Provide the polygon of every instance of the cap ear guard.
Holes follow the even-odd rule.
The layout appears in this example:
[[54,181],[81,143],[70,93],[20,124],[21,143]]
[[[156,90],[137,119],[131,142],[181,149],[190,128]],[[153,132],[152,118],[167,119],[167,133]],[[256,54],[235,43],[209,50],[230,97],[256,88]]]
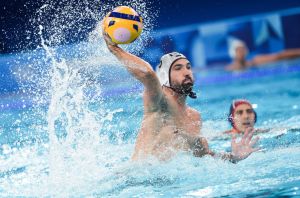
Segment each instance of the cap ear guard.
[[156,72],[161,85],[165,85],[168,84],[168,75],[165,70],[162,69],[162,60],[161,60],[159,65],[157,67]]
[[234,127],[233,118],[232,111],[233,113],[233,106],[231,103],[230,107],[229,112],[227,119],[229,123],[230,123],[232,127]]

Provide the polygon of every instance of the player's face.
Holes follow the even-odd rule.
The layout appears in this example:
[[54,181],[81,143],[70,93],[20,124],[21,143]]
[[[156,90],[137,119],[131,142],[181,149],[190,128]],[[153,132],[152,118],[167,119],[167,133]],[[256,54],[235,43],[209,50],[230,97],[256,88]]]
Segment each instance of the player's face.
[[237,130],[243,132],[249,127],[254,127],[255,119],[255,115],[253,109],[250,105],[246,104],[242,104],[238,106],[237,106],[235,110],[234,111],[233,118],[234,124]]
[[190,62],[186,59],[180,59],[176,61],[172,64],[172,65],[170,73],[171,86],[176,89],[178,89],[184,92],[185,93],[189,93],[193,88],[194,80]]
[[239,61],[244,61],[246,58],[247,53],[247,49],[243,46],[240,46],[236,48],[236,59],[241,60]]

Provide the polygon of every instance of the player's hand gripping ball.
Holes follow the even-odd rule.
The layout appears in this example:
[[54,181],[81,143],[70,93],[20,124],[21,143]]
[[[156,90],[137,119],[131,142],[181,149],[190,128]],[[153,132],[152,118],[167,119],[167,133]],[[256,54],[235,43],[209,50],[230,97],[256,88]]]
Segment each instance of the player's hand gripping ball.
[[143,27],[142,17],[139,16],[137,12],[133,9],[127,6],[121,6],[117,7],[111,12],[107,14],[103,21],[103,29],[115,44],[126,44],[130,43],[134,41],[138,38],[142,31]]

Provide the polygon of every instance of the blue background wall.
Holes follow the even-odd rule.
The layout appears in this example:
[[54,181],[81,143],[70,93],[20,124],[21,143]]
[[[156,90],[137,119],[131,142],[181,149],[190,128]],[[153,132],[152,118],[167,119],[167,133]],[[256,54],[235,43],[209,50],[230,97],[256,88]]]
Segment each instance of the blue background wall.
[[300,8],[291,9],[282,11],[249,16],[240,18],[209,23],[172,28],[159,31],[147,48],[145,54],[151,54],[151,58],[147,59],[155,66],[160,56],[167,52],[178,51],[186,55],[191,60],[194,67],[205,67],[209,68],[214,67],[222,67],[230,62],[230,58],[228,53],[229,43],[230,39],[239,39],[244,41],[247,45],[250,51],[249,58],[257,54],[278,52],[285,49],[292,48],[300,48]]
[[[200,68],[204,68],[223,67],[231,61],[228,52],[228,43],[230,39],[240,39],[246,42],[250,51],[249,58],[257,54],[277,52],[284,49],[291,48],[300,48],[300,7],[281,11],[240,17],[228,20],[220,20],[216,22],[208,23],[203,23],[164,29],[165,30],[157,30],[152,39],[145,48],[145,52],[141,56],[148,61],[155,67],[163,54],[174,51],[178,51],[184,54],[191,60],[193,67]],[[0,55],[0,93],[9,93],[18,91],[19,87],[11,68],[16,56],[7,54]],[[27,60],[25,56],[23,60]]]

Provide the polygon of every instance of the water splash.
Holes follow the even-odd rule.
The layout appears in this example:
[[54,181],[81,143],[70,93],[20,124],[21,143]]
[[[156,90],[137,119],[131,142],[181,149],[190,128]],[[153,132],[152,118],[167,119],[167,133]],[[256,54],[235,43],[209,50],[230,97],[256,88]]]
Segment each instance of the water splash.
[[[119,70],[120,65],[107,49],[101,35],[101,20],[113,7],[123,4],[119,2],[105,5],[101,2],[87,1],[67,1],[53,2],[49,0],[37,10],[36,14],[30,22],[37,28],[35,38],[40,41],[40,46],[32,52],[23,53],[15,63],[12,69],[24,95],[30,98],[33,104],[31,108],[21,120],[23,123],[27,118],[31,118],[31,126],[23,130],[32,130],[33,134],[46,133],[46,138],[36,144],[28,145],[24,144],[15,151],[7,154],[9,159],[27,152],[28,148],[32,153],[30,160],[32,164],[23,163],[19,160],[22,168],[17,172],[13,169],[3,170],[4,174],[16,182],[20,179],[20,183],[16,185],[15,191],[4,179],[5,187],[2,195],[13,196],[21,195],[36,196],[67,196],[79,194],[90,194],[101,179],[109,176],[113,167],[118,166],[118,162],[129,160],[132,149],[130,145],[121,151],[119,147],[110,144],[106,129],[102,127],[104,123],[111,125],[119,125],[112,122],[114,115],[123,112],[119,108],[109,111],[103,107],[104,98],[102,94],[101,79],[107,77],[112,67]],[[142,53],[143,48],[150,36],[152,30],[155,14],[150,14],[151,4],[139,0],[125,3],[137,10],[144,19],[144,30],[140,38],[131,45],[123,46],[126,50],[137,54]],[[11,150],[5,147],[5,152]],[[29,179],[37,182],[28,182]],[[121,140],[117,144],[123,144]],[[109,70],[105,69],[109,65]]]

